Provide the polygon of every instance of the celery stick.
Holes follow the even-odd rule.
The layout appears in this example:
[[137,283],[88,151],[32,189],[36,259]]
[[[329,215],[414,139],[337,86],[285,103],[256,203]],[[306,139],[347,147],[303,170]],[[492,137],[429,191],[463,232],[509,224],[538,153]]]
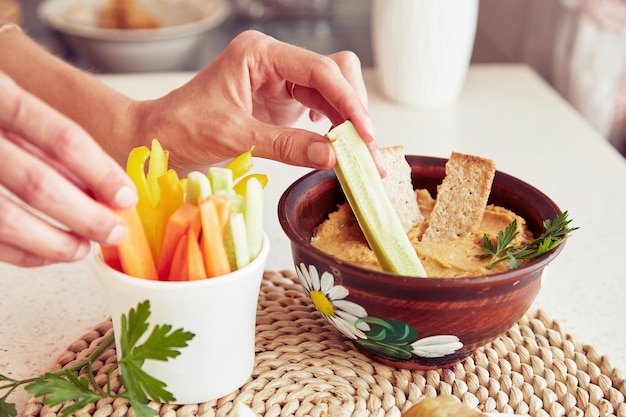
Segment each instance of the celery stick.
[[384,271],[411,276],[425,277],[426,273],[384,189],[381,177],[368,149],[351,122],[347,121],[333,128],[326,136],[331,140],[337,159],[335,171],[345,195],[370,246],[374,252]]
[[209,180],[207,176],[202,173],[197,171],[192,171],[187,176],[185,201],[192,204],[196,204],[204,199],[208,196],[212,194],[212,188]]
[[225,246],[230,265],[232,270],[240,269],[250,263],[251,259],[249,251],[246,233],[246,227],[243,213],[238,212],[230,214],[225,237]]
[[252,260],[260,253],[263,239],[263,187],[258,179],[252,177],[246,182],[245,203],[245,219],[250,256]]

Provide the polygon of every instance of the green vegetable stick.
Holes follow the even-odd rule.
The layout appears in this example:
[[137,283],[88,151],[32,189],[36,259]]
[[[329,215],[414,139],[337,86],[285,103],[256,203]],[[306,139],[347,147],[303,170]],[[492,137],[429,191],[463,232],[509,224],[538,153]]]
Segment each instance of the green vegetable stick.
[[250,263],[251,259],[248,245],[246,227],[243,213],[239,212],[230,213],[225,239],[225,244],[227,253],[232,270],[236,270],[242,268]]
[[186,201],[192,204],[196,204],[204,199],[208,196],[212,194],[212,188],[209,180],[207,176],[200,172],[196,171],[191,171],[187,176],[187,184],[185,196]]
[[350,121],[346,121],[333,129],[326,135],[330,140],[333,146],[337,160],[335,171],[345,195],[368,242],[375,254],[384,271],[411,276],[426,277],[426,273],[384,189],[383,183],[373,159],[367,147]]
[[245,219],[250,256],[251,260],[256,258],[261,250],[263,239],[263,187],[259,181],[253,177],[248,180],[246,184],[245,199]]
[[232,213],[244,213],[245,209],[245,198],[241,195],[233,193],[229,193],[225,195],[229,201],[229,211],[232,215]]
[[227,168],[219,167],[210,167],[208,171],[208,177],[210,181],[212,188],[213,192],[216,194],[233,192],[233,171]]

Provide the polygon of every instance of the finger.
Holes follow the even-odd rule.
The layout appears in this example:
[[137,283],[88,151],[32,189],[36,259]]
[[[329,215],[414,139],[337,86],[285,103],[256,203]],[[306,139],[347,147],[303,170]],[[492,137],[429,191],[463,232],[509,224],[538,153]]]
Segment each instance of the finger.
[[[361,97],[364,92],[356,90],[349,80],[345,78],[337,62],[332,58],[317,54],[311,51],[291,45],[287,46],[277,43],[263,50],[270,56],[264,58],[271,62],[277,62],[276,71],[285,79],[297,85],[294,91],[294,95],[300,101],[298,94],[299,87],[307,87],[319,93],[330,106],[340,115],[342,120],[351,120],[365,143],[374,141],[373,128],[366,107],[366,102]],[[350,65],[356,66],[358,59],[354,53],[344,52],[342,56],[343,61],[351,60],[356,61]],[[285,52],[284,48],[289,48],[290,60],[284,60]],[[355,70],[346,70],[353,79]],[[301,62],[311,62],[305,67],[301,66]],[[356,87],[361,90],[361,86]]]
[[[311,109],[310,117],[312,121],[316,121],[319,114],[324,114],[330,119],[333,126],[340,124],[344,121],[343,117],[315,90],[310,88],[299,86],[290,89],[293,93],[293,97]],[[386,164],[378,146],[375,141],[364,141],[378,168],[381,177],[385,176],[387,172],[386,168]]]
[[291,89],[293,99],[299,102],[317,114],[321,114],[327,117],[331,122],[333,126],[337,125],[346,120],[343,115],[342,115],[315,89],[293,84],[294,85]]
[[337,162],[329,140],[323,136],[308,130],[278,126],[264,123],[255,118],[245,114],[233,112],[231,116],[237,122],[227,123],[228,131],[216,132],[222,136],[239,138],[239,142],[247,147],[254,146],[256,156],[283,162],[288,164],[325,170],[333,168]]
[[[108,155],[100,147],[82,128],[22,89],[4,74],[0,73],[0,91],[3,91],[3,100],[0,100],[0,128],[13,132],[18,136],[29,141],[34,147],[39,148],[44,156],[40,155],[41,159],[48,160],[60,172],[76,181],[76,178],[99,199],[108,205],[119,208],[130,208],[137,202],[137,195],[134,185],[119,165]],[[23,141],[20,146],[25,146]]]
[[0,242],[0,262],[7,263],[22,267],[33,267],[42,266],[52,263],[49,260],[42,258],[31,253],[15,247],[5,242]]
[[335,61],[344,77],[353,88],[364,104],[367,108],[368,102],[367,89],[362,74],[360,61],[357,55],[348,51],[343,51],[329,55],[329,58]]
[[105,206],[94,200],[56,171],[34,156],[26,152],[4,137],[0,131],[0,154],[12,156],[5,160],[3,168],[0,172],[0,184],[2,184],[27,205],[57,221],[82,238],[109,244],[117,244],[127,232],[122,219]]
[[4,194],[0,194],[0,259],[15,264],[26,266],[32,266],[52,262],[70,262],[81,258],[87,255],[89,251],[89,242],[55,226],[29,211]]
[[[348,52],[342,52],[326,57],[314,54],[317,62],[311,64],[308,68],[315,68],[316,64],[327,69],[305,72],[308,78],[291,78],[290,92],[292,97],[315,111],[326,115],[334,126],[346,120],[351,120],[362,139],[367,145],[382,177],[386,175],[385,162],[374,140],[374,130],[366,110],[367,102],[367,94],[360,68],[360,62],[355,54]],[[300,74],[296,68],[288,68],[286,73]],[[310,52],[296,48],[302,55]],[[293,59],[289,62],[297,62],[297,59]],[[355,93],[359,100],[354,99]]]

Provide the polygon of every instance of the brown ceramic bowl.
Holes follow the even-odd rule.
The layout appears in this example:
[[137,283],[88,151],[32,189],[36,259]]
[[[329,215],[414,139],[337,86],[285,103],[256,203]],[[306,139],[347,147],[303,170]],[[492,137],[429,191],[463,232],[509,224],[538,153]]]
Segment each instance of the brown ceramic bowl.
[[[353,341],[360,350],[382,363],[408,369],[430,369],[448,366],[462,360],[512,327],[528,310],[540,289],[542,276],[547,266],[562,250],[563,244],[546,255],[518,269],[492,275],[466,278],[417,278],[376,271],[342,261],[315,248],[309,243],[315,230],[339,204],[345,202],[345,197],[333,171],[315,171],[299,179],[284,192],[278,204],[279,222],[290,240],[295,267],[305,289],[320,312],[340,331]],[[527,183],[498,171],[493,184],[489,202],[512,210],[526,219],[528,226],[536,237],[543,232],[543,219],[552,219],[561,212],[557,205],[544,194]],[[414,188],[427,188],[434,197],[445,173],[445,159],[417,156],[406,156],[411,166]]]

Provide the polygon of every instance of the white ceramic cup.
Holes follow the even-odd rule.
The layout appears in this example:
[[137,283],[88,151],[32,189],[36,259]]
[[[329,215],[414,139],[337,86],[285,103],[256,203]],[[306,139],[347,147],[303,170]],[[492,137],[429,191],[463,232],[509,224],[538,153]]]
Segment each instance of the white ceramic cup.
[[119,347],[120,317],[145,300],[150,300],[149,334],[154,325],[167,324],[192,332],[195,336],[182,351],[180,355],[165,362],[149,360],[145,362],[142,369],[152,376],[164,382],[176,399],[175,404],[195,404],[213,400],[224,396],[241,387],[251,375],[254,367],[256,313],[261,282],[269,251],[269,239],[265,234],[262,250],[255,260],[244,268],[222,276],[197,281],[181,282],[150,281],[129,276],[109,267],[102,259],[98,246],[94,245],[91,256],[84,263],[110,307],[118,355],[122,352]]
[[374,0],[371,13],[371,31],[374,62],[383,93],[395,101],[403,104],[430,107],[438,107],[450,104],[458,98],[468,70],[474,43],[478,14],[478,0]]

